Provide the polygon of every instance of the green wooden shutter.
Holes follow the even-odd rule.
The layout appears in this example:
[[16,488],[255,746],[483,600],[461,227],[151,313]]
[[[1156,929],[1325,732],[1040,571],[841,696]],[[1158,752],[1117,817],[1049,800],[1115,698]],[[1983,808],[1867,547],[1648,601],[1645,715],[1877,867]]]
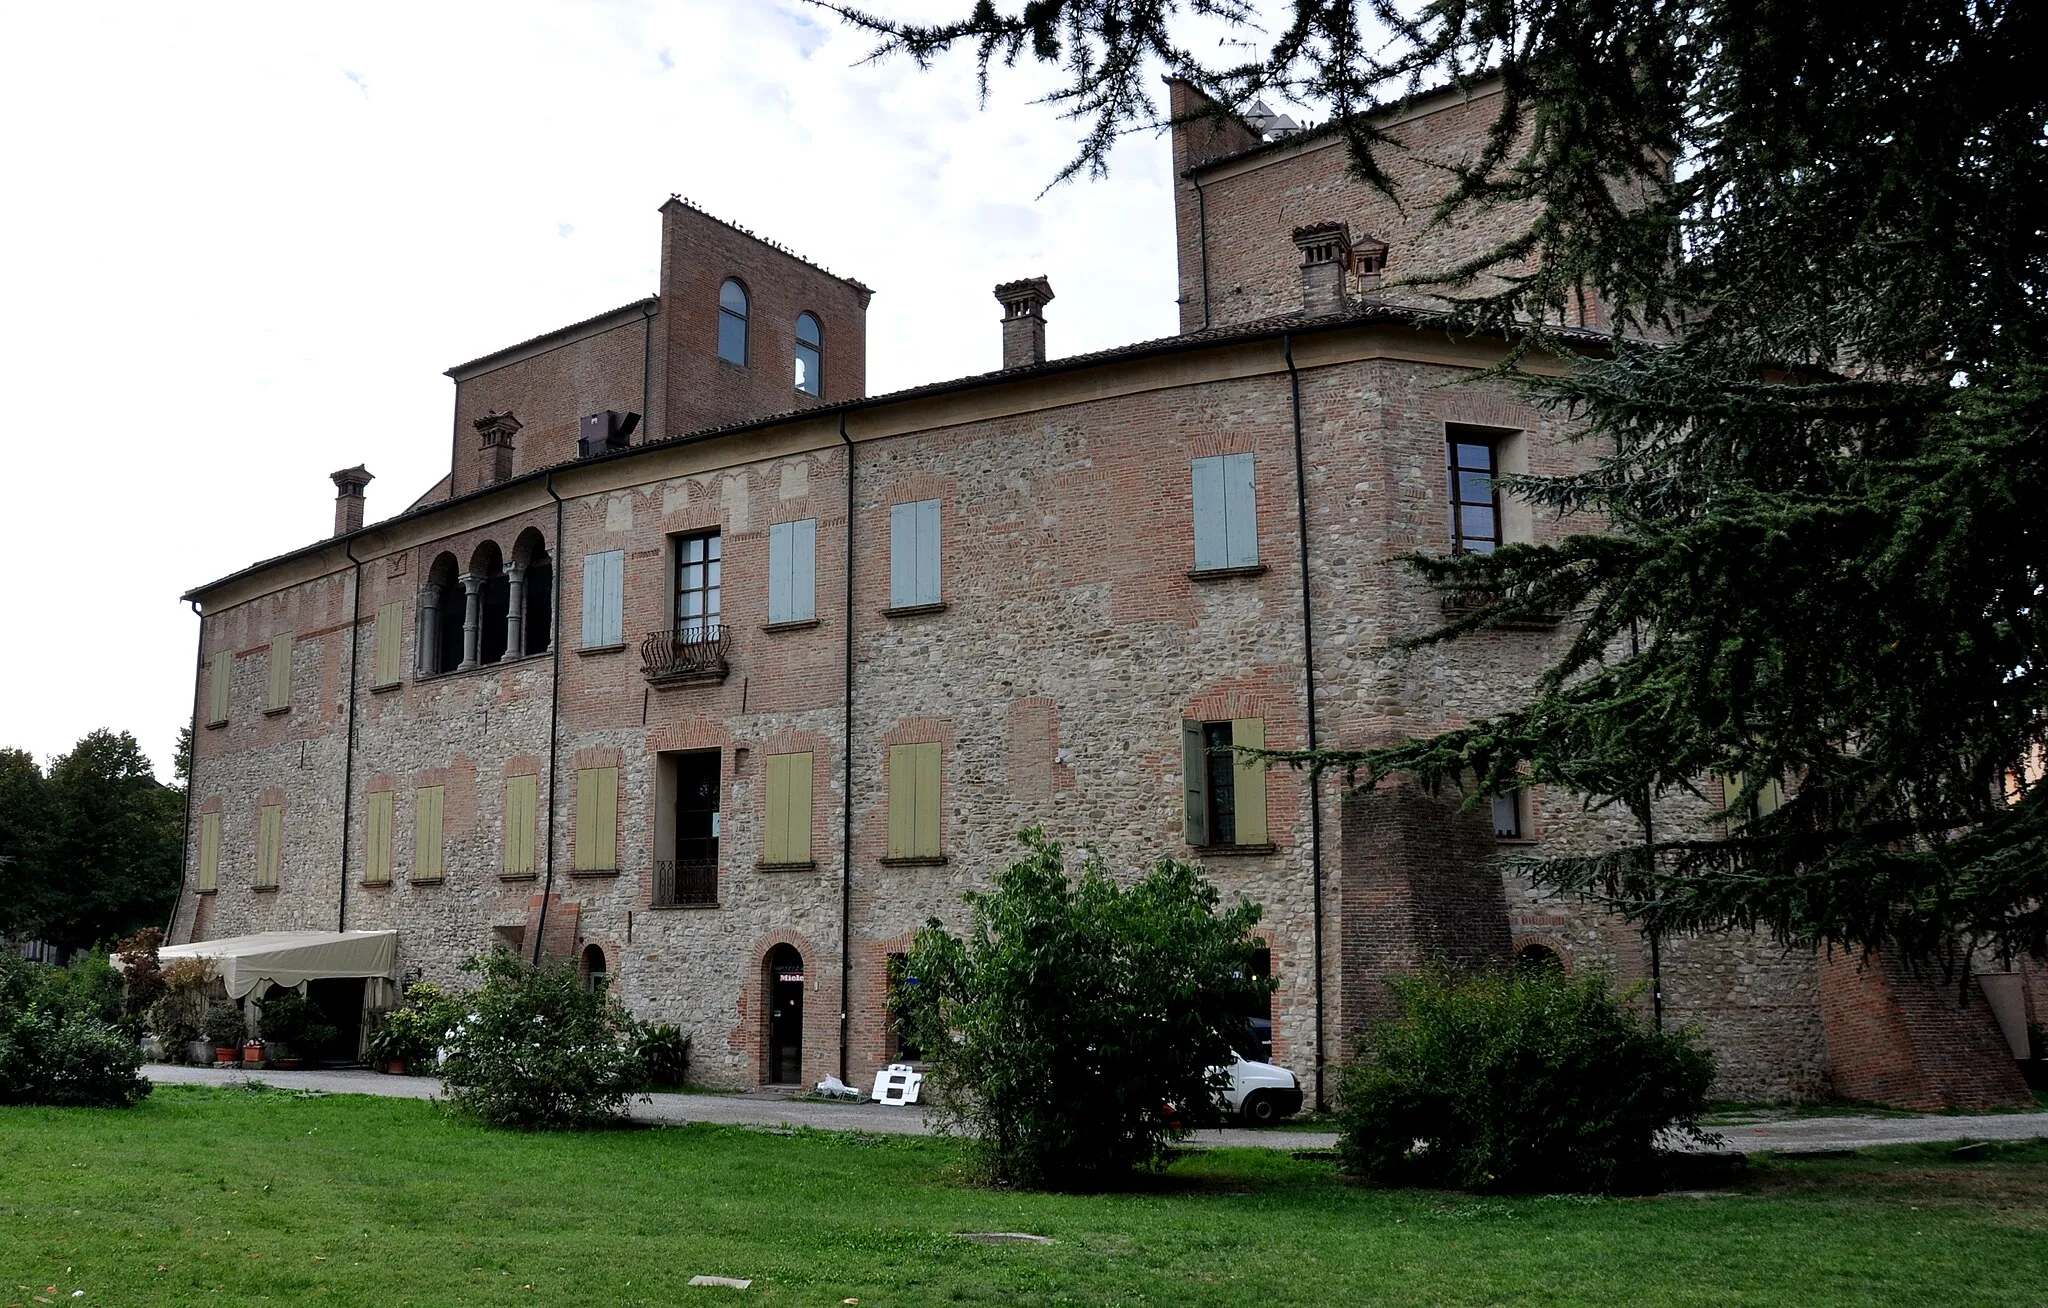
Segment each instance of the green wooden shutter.
[[597,807],[596,850],[599,868],[614,869],[619,867],[617,839],[618,829],[618,793],[619,771],[616,767],[596,768],[598,788]]
[[522,775],[507,779],[505,795],[503,849],[503,873],[516,878],[535,874],[535,837],[537,802],[537,776]]
[[217,653],[212,663],[209,712],[208,720],[211,725],[228,722],[230,708],[233,652],[228,650]]
[[595,810],[597,796],[596,769],[579,769],[577,774],[575,834],[573,865],[576,870],[592,870],[598,866],[594,861],[594,846],[597,821]]
[[401,680],[402,670],[403,605],[399,602],[380,606],[375,621],[375,632],[373,685],[380,687],[397,684]]
[[419,788],[416,792],[415,819],[415,854],[412,878],[414,882],[437,882],[444,878],[444,788],[439,786]]
[[890,748],[888,763],[888,856],[892,858],[908,857],[914,845],[915,801],[915,786],[913,754],[914,746],[898,745]]
[[369,884],[384,884],[391,881],[395,796],[393,791],[374,791],[368,797],[367,830],[367,854],[364,881]]
[[215,811],[201,814],[197,889],[203,893],[217,890],[218,884],[221,826],[221,815]]
[[941,775],[940,746],[936,743],[913,746],[915,767],[915,800],[916,806],[914,855],[921,857],[938,857],[941,853],[941,812],[940,803]]
[[281,861],[281,805],[267,805],[260,808],[258,858],[254,886],[258,888],[273,888],[277,886]]
[[[1266,795],[1266,764],[1234,754],[1233,759],[1236,843],[1240,845],[1261,845],[1269,842]],[[1247,718],[1232,720],[1232,743],[1236,747],[1265,748],[1264,719]]]
[[268,709],[275,710],[290,708],[291,698],[293,638],[292,633],[284,633],[273,637],[270,648],[269,689]]
[[1182,725],[1184,787],[1184,834],[1186,842],[1193,846],[1205,846],[1210,843],[1208,824],[1208,773],[1203,726],[1202,722],[1183,720]]
[[762,861],[770,865],[791,863],[788,846],[789,835],[787,755],[769,755],[766,761],[766,807]]
[[767,761],[767,811],[763,861],[769,864],[798,864],[811,862],[811,787],[813,756],[809,753],[770,755]]

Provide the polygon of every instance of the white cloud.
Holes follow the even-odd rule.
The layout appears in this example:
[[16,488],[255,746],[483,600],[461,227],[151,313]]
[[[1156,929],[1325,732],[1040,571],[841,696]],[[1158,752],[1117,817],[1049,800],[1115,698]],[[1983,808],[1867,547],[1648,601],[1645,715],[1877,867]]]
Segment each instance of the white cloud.
[[186,588],[325,535],[332,519],[328,471],[362,461],[373,471],[371,516],[397,512],[445,470],[452,396],[445,367],[656,290],[658,206],[672,191],[876,288],[868,323],[871,392],[989,369],[1000,361],[994,283],[1044,273],[1059,291],[1048,332],[1055,355],[1171,333],[1176,322],[1169,159],[1164,141],[1144,136],[1121,147],[1111,179],[1039,193],[1072,149],[1072,127],[1026,101],[1049,85],[1035,69],[1007,74],[984,112],[965,57],[922,75],[907,63],[860,64],[871,42],[792,0],[595,4],[486,4],[8,6],[0,12],[0,175],[8,179],[0,375],[11,427],[0,508],[11,638],[0,645],[0,743],[54,754],[99,725],[133,729],[166,775],[173,735],[191,714],[195,622],[175,599]]

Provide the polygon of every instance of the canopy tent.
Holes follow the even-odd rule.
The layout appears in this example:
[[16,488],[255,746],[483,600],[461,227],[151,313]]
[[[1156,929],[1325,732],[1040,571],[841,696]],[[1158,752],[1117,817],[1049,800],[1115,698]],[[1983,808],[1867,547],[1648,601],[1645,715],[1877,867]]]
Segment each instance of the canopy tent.
[[343,932],[299,931],[270,932],[162,947],[157,954],[162,963],[189,958],[211,959],[230,996],[239,1000],[266,984],[295,990],[308,980],[335,978],[394,978],[397,936],[396,930]]

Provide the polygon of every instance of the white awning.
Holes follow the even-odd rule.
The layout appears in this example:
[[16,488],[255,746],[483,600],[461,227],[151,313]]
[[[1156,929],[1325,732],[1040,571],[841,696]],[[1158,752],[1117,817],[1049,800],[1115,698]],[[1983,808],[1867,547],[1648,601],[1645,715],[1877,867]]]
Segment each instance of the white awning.
[[161,962],[190,958],[209,958],[233,998],[243,999],[263,982],[294,989],[307,980],[335,978],[394,978],[397,934],[396,930],[344,932],[298,931],[270,932],[162,947],[157,953]]

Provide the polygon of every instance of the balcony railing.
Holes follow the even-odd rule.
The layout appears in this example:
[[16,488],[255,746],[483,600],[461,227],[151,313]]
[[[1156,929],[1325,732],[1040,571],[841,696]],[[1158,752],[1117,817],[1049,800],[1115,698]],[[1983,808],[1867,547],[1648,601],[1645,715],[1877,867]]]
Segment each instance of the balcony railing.
[[728,654],[730,643],[730,631],[715,623],[697,623],[678,631],[660,631],[649,634],[642,642],[643,672],[649,684],[660,687],[706,682],[723,682],[729,673]]
[[716,862],[691,862],[667,859],[655,861],[652,904],[656,907],[715,907],[717,903],[718,876]]

